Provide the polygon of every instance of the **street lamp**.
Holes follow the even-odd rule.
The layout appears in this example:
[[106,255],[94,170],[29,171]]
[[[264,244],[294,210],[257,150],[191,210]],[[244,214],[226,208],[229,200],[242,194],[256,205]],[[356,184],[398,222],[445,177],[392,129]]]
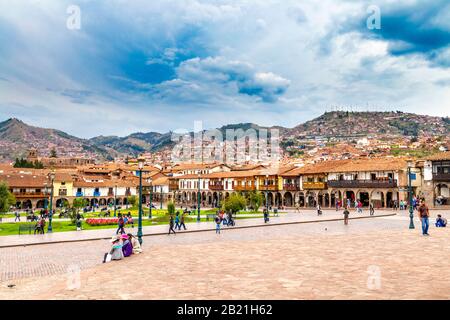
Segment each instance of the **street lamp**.
[[198,201],[197,205],[197,209],[198,213],[197,218],[197,222],[200,222],[201,218],[200,220],[200,212],[201,208],[200,210],[201,201],[200,186],[200,174],[198,174],[198,188],[197,203]]
[[414,217],[413,198],[412,200],[413,195],[412,182],[411,176],[411,172],[413,164],[412,161],[408,161],[407,163],[408,167],[408,185],[409,205],[409,210],[410,222],[409,229],[415,229],[414,223],[413,219]]
[[268,181],[269,176],[270,175],[266,174],[265,184],[266,188],[265,187],[266,197],[266,205],[267,213],[269,209],[268,200],[268,191],[269,179]]
[[138,230],[137,234],[139,243],[142,244],[142,234],[143,236],[142,227],[142,214],[143,216],[142,207],[142,172],[144,164],[144,159],[140,158],[138,159],[139,175],[139,209],[138,226]]
[[149,178],[150,188],[150,196],[149,205],[150,203],[149,212],[149,219],[152,219],[152,207],[153,195],[153,191],[152,178]]
[[114,217],[116,217],[117,207],[117,183],[115,184],[114,197]]
[[51,187],[50,204],[49,219],[49,223],[47,232],[50,233],[52,233],[52,225],[53,207],[53,203],[54,185],[55,173],[53,170],[50,174],[51,183]]
[[164,209],[163,208],[163,192],[162,185],[160,185],[160,210]]
[[44,184],[44,193],[45,197],[44,202],[44,209],[48,210],[48,184],[46,181]]

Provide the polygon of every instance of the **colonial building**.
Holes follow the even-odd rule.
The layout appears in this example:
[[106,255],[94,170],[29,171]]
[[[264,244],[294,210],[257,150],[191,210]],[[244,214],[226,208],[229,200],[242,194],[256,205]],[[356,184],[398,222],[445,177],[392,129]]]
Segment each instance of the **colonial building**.
[[423,170],[424,174],[423,195],[426,199],[428,203],[441,207],[450,205],[450,152],[444,152],[428,158],[425,162]]

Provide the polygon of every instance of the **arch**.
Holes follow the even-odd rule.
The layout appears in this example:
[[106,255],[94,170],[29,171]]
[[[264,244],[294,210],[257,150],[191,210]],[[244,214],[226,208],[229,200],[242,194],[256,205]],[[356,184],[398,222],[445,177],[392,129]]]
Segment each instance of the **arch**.
[[47,199],[42,199],[38,200],[36,204],[36,208],[41,209],[45,208],[46,200]]
[[330,201],[330,195],[329,193],[325,193],[324,198],[324,207],[330,207],[331,202]]
[[108,198],[107,201],[107,205],[109,206],[113,206],[114,204],[114,198]]
[[284,195],[284,202],[285,206],[290,207],[292,207],[294,204],[293,197],[291,192],[286,192]]
[[306,202],[306,206],[310,207],[314,207],[317,206],[316,194],[312,191],[308,191],[306,194],[305,198]]
[[106,206],[106,203],[107,199],[103,198],[102,197],[99,201],[99,205],[102,206]]
[[22,209],[32,209],[32,201],[29,199],[22,202]]
[[305,200],[305,194],[302,192],[300,192],[299,195],[299,205],[300,207],[304,207],[306,203]]
[[91,207],[97,206],[99,202],[100,201],[96,198],[92,198],[90,202]]
[[65,198],[60,198],[58,199],[57,199],[55,204],[56,208],[61,208],[70,206],[69,205],[69,201]]

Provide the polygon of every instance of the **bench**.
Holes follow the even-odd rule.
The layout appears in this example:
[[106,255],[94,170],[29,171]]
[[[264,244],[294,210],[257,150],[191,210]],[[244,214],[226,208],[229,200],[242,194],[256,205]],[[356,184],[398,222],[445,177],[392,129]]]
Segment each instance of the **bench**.
[[22,230],[23,231],[28,231],[28,232],[30,235],[33,230],[34,232],[35,226],[32,224],[19,224],[19,229],[18,231],[20,236]]
[[216,214],[207,214],[206,219],[206,221],[210,221],[208,220],[210,219],[214,220],[216,216]]

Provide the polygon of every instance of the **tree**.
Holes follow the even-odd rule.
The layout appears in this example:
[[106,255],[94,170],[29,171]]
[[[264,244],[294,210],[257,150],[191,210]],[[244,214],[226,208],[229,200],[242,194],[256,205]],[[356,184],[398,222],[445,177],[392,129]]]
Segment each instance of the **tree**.
[[87,206],[87,200],[82,198],[75,198],[73,201],[72,207],[76,210],[76,213],[78,213],[80,209],[81,209]]
[[57,153],[55,148],[52,148],[50,152],[50,157],[53,158],[57,158]]
[[15,204],[16,200],[14,195],[9,191],[8,185],[4,182],[0,182],[0,212],[5,213],[3,212],[8,212],[11,206]]
[[138,201],[137,197],[134,195],[130,195],[132,196],[128,196],[127,199],[128,203],[133,207],[135,207]]
[[260,192],[255,191],[251,191],[248,198],[249,200],[249,204],[252,209],[256,211],[258,211],[264,201],[264,197],[262,193]]
[[168,203],[167,207],[168,213],[169,215],[174,214],[175,214],[175,205],[172,201]]
[[245,209],[247,203],[245,197],[241,196],[243,195],[237,194],[235,193],[228,197],[225,201],[223,205],[223,207],[226,212],[230,212],[230,211],[234,214],[241,210]]

